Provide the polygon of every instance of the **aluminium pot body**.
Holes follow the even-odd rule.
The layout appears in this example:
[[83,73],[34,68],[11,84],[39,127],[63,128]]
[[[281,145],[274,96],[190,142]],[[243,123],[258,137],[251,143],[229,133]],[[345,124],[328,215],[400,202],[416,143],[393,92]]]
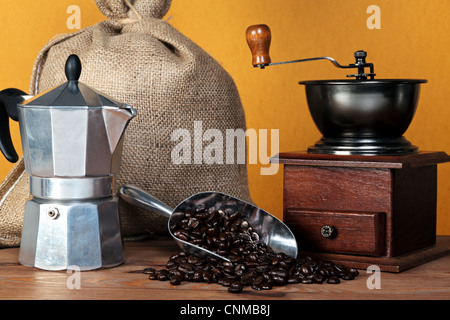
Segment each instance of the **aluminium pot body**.
[[130,109],[95,107],[52,107],[19,105],[18,112],[25,165],[28,175],[48,178],[53,177],[97,177],[106,176],[117,173],[120,167],[123,142],[123,132],[129,120],[134,116]]

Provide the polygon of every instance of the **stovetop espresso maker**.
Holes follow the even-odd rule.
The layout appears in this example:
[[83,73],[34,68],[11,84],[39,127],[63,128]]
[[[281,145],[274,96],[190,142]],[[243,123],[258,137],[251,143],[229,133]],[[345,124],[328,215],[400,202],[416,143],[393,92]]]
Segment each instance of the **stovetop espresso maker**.
[[123,263],[122,242],[119,223],[118,198],[114,196],[114,174],[118,173],[121,160],[124,132],[130,120],[136,116],[136,111],[130,106],[118,102],[100,93],[78,81],[81,73],[81,62],[77,55],[72,55],[67,59],[66,68],[67,82],[51,90],[34,97],[24,96],[24,92],[16,89],[8,89],[0,92],[0,146],[3,153],[10,162],[16,162],[18,157],[11,140],[8,121],[9,117],[19,122],[25,167],[30,177],[30,192],[33,198],[26,203],[19,258],[21,264],[46,270],[65,270],[72,266],[85,270],[116,266]]

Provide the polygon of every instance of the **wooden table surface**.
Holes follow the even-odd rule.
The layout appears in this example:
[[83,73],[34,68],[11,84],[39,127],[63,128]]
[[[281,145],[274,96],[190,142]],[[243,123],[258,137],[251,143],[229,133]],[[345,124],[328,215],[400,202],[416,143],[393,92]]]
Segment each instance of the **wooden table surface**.
[[[227,288],[216,284],[196,283],[185,282],[178,286],[172,286],[168,282],[150,281],[145,274],[129,273],[134,270],[141,270],[147,267],[161,268],[171,255],[180,251],[171,238],[141,242],[127,242],[124,249],[125,263],[119,267],[80,273],[80,289],[69,289],[67,284],[72,274],[63,271],[51,272],[23,266],[17,263],[19,248],[0,250],[0,299],[79,300],[194,300],[271,300],[370,299],[413,299],[450,300],[450,255],[398,274],[380,272],[381,289],[367,289],[367,280],[372,275],[361,269],[360,274],[355,280],[342,282],[336,285],[328,284],[296,284],[278,287],[268,291],[256,291],[248,287],[240,294],[228,293]],[[450,236],[438,237],[438,244],[450,247]]]

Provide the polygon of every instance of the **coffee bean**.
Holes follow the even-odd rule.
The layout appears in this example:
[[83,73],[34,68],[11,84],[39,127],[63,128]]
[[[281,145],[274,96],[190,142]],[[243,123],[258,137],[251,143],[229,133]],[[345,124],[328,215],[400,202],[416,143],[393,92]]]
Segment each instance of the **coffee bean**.
[[353,280],[354,278],[354,276],[350,273],[344,273],[344,274],[341,278],[344,280]]
[[221,232],[223,233],[220,233],[219,238],[218,237],[219,241],[224,242],[228,240],[228,237],[226,233],[225,232]]
[[202,270],[196,270],[195,272],[194,270],[193,279],[191,279],[195,282],[203,282],[203,274]]
[[145,268],[143,271],[144,274],[153,274],[157,271],[153,268]]
[[231,286],[231,285],[234,281],[231,279],[225,278],[221,278],[220,280],[219,278],[218,284],[228,287]]
[[223,269],[223,273],[224,272],[228,274],[234,274],[235,271],[233,267],[231,266],[230,267],[226,267]]
[[304,284],[310,284],[314,283],[313,279],[309,278],[305,278],[300,281]]
[[305,264],[303,264],[300,269],[301,273],[306,276],[310,274],[311,272],[309,265]]
[[207,217],[208,219],[209,213],[205,211],[203,211],[195,213],[195,218],[199,219],[200,220],[205,220]]
[[257,284],[253,283],[251,286],[251,288],[258,291],[262,290],[262,286],[261,284]]
[[241,217],[242,215],[242,213],[238,211],[229,215],[229,220],[232,221],[233,221]]
[[314,283],[321,284],[323,283],[324,279],[320,274],[314,274],[313,279]]
[[178,269],[183,272],[186,273],[193,272],[195,270],[195,266],[192,264],[186,262],[182,262],[179,266]]
[[261,264],[256,267],[256,271],[262,273],[266,272],[270,270],[270,265],[266,263],[263,263]]
[[203,280],[208,283],[211,283],[213,278],[212,273],[208,271],[204,271],[203,274]]
[[165,269],[161,269],[156,272],[156,276],[157,280],[164,281],[170,280],[169,279],[168,271]]
[[250,285],[254,283],[255,283],[256,273],[252,271],[248,271],[250,272],[247,272],[241,276],[241,282],[246,285]]
[[199,224],[200,223],[198,219],[196,218],[190,218],[188,222],[188,227],[191,228],[196,228]]
[[259,285],[266,281],[268,279],[265,279],[264,275],[259,275],[261,276],[258,276],[254,279],[253,284],[255,284]]
[[243,290],[243,284],[237,281],[234,281],[230,286],[228,290],[231,293],[241,293]]
[[176,262],[172,260],[169,260],[166,264],[166,268],[169,269],[175,268],[179,266],[179,263]]
[[248,260],[254,262],[256,262],[258,258],[258,255],[255,253],[253,252],[248,255]]
[[169,276],[179,276],[184,277],[184,273],[179,270],[176,268],[169,270]]
[[273,276],[272,277],[273,281],[274,279],[275,284],[280,285],[282,285],[286,283],[287,281],[288,280],[284,277],[279,276],[275,275]]
[[235,267],[234,271],[237,276],[242,277],[242,276],[244,273],[246,269],[245,265],[243,264],[239,264]]
[[175,285],[180,285],[183,279],[183,277],[179,276],[174,276],[170,278],[170,284]]
[[350,271],[351,275],[352,273],[354,277],[358,276],[359,275],[359,271],[357,269],[353,268],[351,268]]
[[289,284],[293,284],[298,283],[302,280],[297,276],[291,276],[287,279],[287,283]]
[[281,257],[277,256],[276,257],[272,259],[271,264],[274,266],[278,264],[281,260]]
[[228,261],[223,261],[222,264],[224,267],[233,267],[234,265],[232,262]]
[[234,255],[232,256],[229,257],[229,258],[231,262],[236,263],[237,263],[243,260],[243,257],[242,256]]
[[339,278],[335,276],[331,276],[331,277],[327,279],[327,283],[332,284],[338,284],[340,283],[340,279]]
[[288,275],[287,271],[281,268],[274,268],[276,269],[272,269],[269,271],[269,275],[274,276],[283,277],[281,278],[286,278]]
[[273,282],[271,281],[267,281],[269,282],[262,283],[261,286],[262,290],[271,290],[273,287]]
[[187,238],[184,234],[183,235],[181,230],[177,230],[173,232],[174,236],[179,239],[184,241],[188,241],[188,236]]
[[149,276],[147,277],[151,280],[157,280],[157,277],[156,270],[152,271],[154,272],[149,272],[148,274]]

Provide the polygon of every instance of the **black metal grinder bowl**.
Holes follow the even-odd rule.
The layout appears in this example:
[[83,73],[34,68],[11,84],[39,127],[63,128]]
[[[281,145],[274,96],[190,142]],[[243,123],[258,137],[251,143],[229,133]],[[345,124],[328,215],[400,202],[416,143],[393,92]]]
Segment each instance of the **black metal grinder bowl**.
[[328,57],[320,57],[282,62],[272,63],[270,58],[269,51],[271,39],[271,31],[267,25],[254,25],[247,29],[246,37],[253,56],[253,65],[262,69],[268,66],[320,60],[330,60],[337,68],[350,69],[357,69],[357,73],[346,76],[355,79],[304,81],[298,83],[305,86],[308,106],[313,119],[317,127],[323,136],[315,145],[308,148],[308,152],[318,154],[353,155],[398,155],[413,154],[418,152],[418,148],[410,143],[403,135],[411,123],[417,107],[419,99],[421,84],[428,80],[410,79],[375,79],[374,67],[372,63],[366,63],[367,52],[363,51],[354,52],[355,64],[341,65],[335,59]]

